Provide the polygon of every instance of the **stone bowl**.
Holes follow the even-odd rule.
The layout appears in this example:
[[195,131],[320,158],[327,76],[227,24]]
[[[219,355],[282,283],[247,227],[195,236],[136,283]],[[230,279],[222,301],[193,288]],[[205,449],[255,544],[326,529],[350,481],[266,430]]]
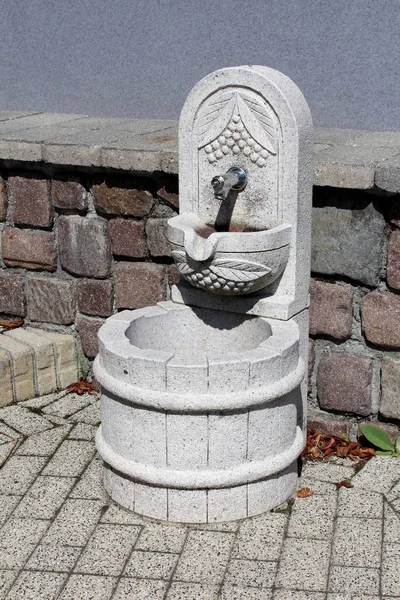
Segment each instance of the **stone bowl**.
[[182,277],[193,286],[217,295],[241,295],[255,292],[273,283],[283,272],[288,261],[290,248],[291,226],[283,224],[267,230],[248,232],[220,232],[205,224],[193,213],[185,213],[169,220],[168,225],[168,238],[172,248],[172,255]]

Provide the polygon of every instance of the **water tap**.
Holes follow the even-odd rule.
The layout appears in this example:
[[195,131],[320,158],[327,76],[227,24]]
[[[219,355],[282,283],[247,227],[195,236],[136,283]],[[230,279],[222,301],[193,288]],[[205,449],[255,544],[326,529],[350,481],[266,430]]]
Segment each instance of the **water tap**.
[[215,198],[221,201],[225,200],[231,190],[234,190],[240,192],[246,187],[247,181],[247,174],[245,170],[239,167],[232,167],[223,175],[214,176],[211,182],[214,192]]

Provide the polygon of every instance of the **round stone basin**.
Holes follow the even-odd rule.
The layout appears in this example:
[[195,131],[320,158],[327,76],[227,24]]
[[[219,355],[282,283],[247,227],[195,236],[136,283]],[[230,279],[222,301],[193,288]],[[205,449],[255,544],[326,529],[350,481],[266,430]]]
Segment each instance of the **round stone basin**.
[[126,331],[126,335],[130,342],[137,348],[173,352],[175,357],[180,356],[188,358],[210,353],[218,353],[222,356],[232,353],[240,353],[255,349],[268,339],[271,335],[271,327],[267,320],[257,317],[193,307],[189,309],[170,310],[161,314],[149,317],[143,316],[135,319]]

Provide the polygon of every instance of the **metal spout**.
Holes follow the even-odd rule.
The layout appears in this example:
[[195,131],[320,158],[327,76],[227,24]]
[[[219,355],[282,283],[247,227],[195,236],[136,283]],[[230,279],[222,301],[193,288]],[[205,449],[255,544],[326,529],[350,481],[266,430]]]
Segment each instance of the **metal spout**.
[[225,200],[232,189],[238,192],[242,191],[247,186],[247,174],[245,170],[239,167],[232,167],[223,175],[214,176],[211,182],[211,186],[213,187],[215,198],[221,201]]

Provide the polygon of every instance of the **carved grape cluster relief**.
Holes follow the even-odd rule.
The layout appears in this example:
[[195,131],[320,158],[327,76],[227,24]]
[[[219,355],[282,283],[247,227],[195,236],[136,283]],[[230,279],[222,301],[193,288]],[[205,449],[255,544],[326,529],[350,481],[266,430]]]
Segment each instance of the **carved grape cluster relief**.
[[230,154],[237,155],[242,153],[258,166],[265,167],[268,157],[276,154],[277,137],[275,121],[271,110],[266,103],[244,92],[230,91],[218,96],[207,104],[199,120],[199,148],[203,148],[210,163],[214,163],[226,155]]

